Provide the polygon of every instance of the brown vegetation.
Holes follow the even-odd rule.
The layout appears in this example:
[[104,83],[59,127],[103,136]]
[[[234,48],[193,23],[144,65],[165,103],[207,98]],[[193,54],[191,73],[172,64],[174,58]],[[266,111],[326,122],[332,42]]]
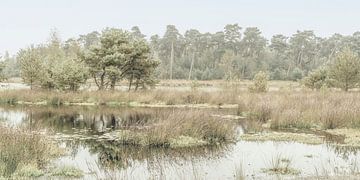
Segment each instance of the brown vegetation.
[[135,129],[119,130],[121,131],[110,133],[114,136],[117,136],[117,139],[121,142],[125,144],[148,146],[180,147],[208,145],[230,141],[234,140],[236,127],[233,121],[225,120],[213,117],[208,113],[197,110],[175,110],[171,112],[160,111],[148,118],[150,119],[145,119],[143,125]]
[[33,167],[36,169],[40,169],[45,167],[50,160],[56,157],[62,153],[62,152],[59,148],[43,135],[37,133],[31,132],[21,128],[12,128],[0,126],[0,177],[11,177],[14,173],[18,173],[25,167]]
[[98,105],[127,106],[132,105],[136,106],[145,105],[158,105],[162,103],[163,107],[175,105],[190,104],[203,104],[214,105],[208,107],[221,107],[225,104],[238,104],[238,114],[246,116],[250,120],[265,123],[269,123],[271,128],[276,129],[282,128],[321,129],[329,129],[347,127],[356,128],[360,127],[360,102],[360,94],[353,92],[323,91],[319,92],[309,91],[302,91],[298,92],[290,91],[284,91],[255,94],[239,91],[235,90],[226,90],[214,92],[192,91],[176,91],[154,90],[139,92],[104,91],[71,93],[57,92],[20,90],[14,91],[4,91],[0,92],[0,102],[5,103],[14,104],[28,102],[33,103],[53,105],[71,104],[84,105]]

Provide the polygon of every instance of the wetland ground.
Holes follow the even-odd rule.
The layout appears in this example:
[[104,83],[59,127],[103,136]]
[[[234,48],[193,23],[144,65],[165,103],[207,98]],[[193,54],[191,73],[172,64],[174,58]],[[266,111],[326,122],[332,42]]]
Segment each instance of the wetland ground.
[[[12,154],[5,156],[6,150],[0,150],[1,155],[0,172],[4,178],[47,178],[66,177],[82,179],[260,179],[287,179],[356,178],[360,172],[358,165],[360,158],[359,139],[360,96],[355,92],[344,93],[333,90],[316,92],[304,90],[294,91],[284,88],[278,91],[255,94],[249,93],[238,88],[211,92],[192,89],[184,91],[151,90],[146,92],[95,92],[63,93],[22,90],[0,91],[2,103],[0,110],[0,122],[8,137],[17,137],[24,142],[37,140],[39,145],[52,143],[52,146],[43,146],[41,157],[48,158],[27,157],[27,161],[18,160],[16,165],[9,166],[9,157],[16,157]],[[1,145],[16,148],[19,142],[2,136]],[[36,148],[35,144],[24,149],[20,153]]]

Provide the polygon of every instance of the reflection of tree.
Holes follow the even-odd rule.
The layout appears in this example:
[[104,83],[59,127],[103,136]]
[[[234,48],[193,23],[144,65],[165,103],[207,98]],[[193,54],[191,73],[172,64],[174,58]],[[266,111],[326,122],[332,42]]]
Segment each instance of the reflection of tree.
[[79,149],[82,145],[81,141],[69,140],[71,141],[64,141],[63,144],[64,142],[66,147],[69,151],[70,149],[70,155],[73,157],[75,157],[78,152]]
[[124,169],[132,166],[133,162],[138,161],[143,162],[147,162],[151,166],[157,165],[159,160],[171,163],[179,164],[185,160],[206,158],[213,157],[211,158],[220,157],[226,150],[226,146],[211,146],[207,147],[187,148],[172,149],[170,148],[155,148],[147,147],[122,145],[112,141],[98,141],[90,140],[85,142],[84,141],[84,145],[89,148],[91,153],[98,153],[99,161],[101,166],[107,169]]
[[[120,108],[115,108],[98,106],[94,107],[70,106],[59,107],[43,106],[6,106],[2,108],[6,111],[19,111],[26,112],[27,116],[23,120],[23,125],[25,125],[32,129],[51,129],[57,132],[68,134],[72,134],[77,130],[86,129],[91,130],[96,133],[100,133],[109,129],[124,129],[139,126],[148,125],[152,123],[149,120],[160,115],[165,114],[164,111],[172,112],[175,109],[169,108],[164,109],[162,108],[128,108],[124,107]],[[221,113],[217,110],[209,110],[213,113]],[[222,113],[228,114],[227,110],[221,110]]]
[[55,131],[67,134],[71,134],[77,131],[86,129],[93,131],[90,133],[102,133],[109,130],[113,129],[126,128],[143,125],[147,123],[150,118],[156,113],[156,111],[147,109],[132,109],[124,108],[116,111],[110,108],[102,111],[98,110],[94,111],[91,109],[83,109],[76,111],[66,108],[40,108],[30,108],[26,109],[27,115],[23,121],[29,128],[36,129],[51,129]]
[[[159,165],[164,166],[163,161],[166,165],[174,163],[180,164],[187,160],[194,159],[199,160],[203,158],[215,158],[221,156],[227,147],[216,146],[212,147],[184,148],[178,149],[131,146],[127,146],[111,141],[88,139],[86,137],[96,138],[96,135],[101,135],[105,131],[116,129],[131,129],[146,128],[154,124],[158,123],[154,117],[160,117],[166,120],[169,113],[163,111],[169,111],[171,114],[175,109],[163,109],[121,108],[115,108],[117,109],[98,107],[94,108],[66,107],[59,108],[47,107],[23,107],[23,111],[27,113],[26,117],[23,121],[23,125],[36,129],[51,129],[65,137],[69,136],[73,137],[77,136],[77,138],[72,138],[62,141],[71,151],[72,156],[76,155],[81,147],[89,148],[90,152],[98,155],[99,166],[105,169],[124,169],[130,167],[136,162],[146,162],[148,168],[157,169]],[[211,113],[216,113],[215,110],[211,110]]]

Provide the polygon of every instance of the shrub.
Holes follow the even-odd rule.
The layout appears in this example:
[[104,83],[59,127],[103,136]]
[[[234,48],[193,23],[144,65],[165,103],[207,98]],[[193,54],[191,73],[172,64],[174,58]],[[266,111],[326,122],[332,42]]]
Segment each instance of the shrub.
[[334,79],[334,85],[339,88],[340,88],[345,91],[348,91],[349,89],[357,87],[358,85],[360,73],[360,61],[359,56],[355,53],[348,49],[347,49],[337,54],[337,55],[332,65],[331,63],[329,74],[332,79]]
[[264,72],[261,71],[257,73],[254,78],[254,84],[250,85],[249,87],[249,91],[252,92],[266,92],[268,89],[268,75]]
[[312,72],[306,77],[302,80],[302,83],[307,87],[311,89],[320,89],[324,87],[329,87],[330,84],[329,81],[327,69],[323,68],[320,68]]

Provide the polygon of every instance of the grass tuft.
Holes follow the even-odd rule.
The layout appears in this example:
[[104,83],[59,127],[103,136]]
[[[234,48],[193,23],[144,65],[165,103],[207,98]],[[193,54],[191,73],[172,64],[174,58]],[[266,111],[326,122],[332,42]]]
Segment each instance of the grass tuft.
[[75,167],[71,166],[62,166],[57,168],[52,172],[52,174],[50,175],[54,176],[63,177],[76,178],[80,178],[84,176],[84,172],[81,170]]
[[280,155],[278,155],[276,156],[270,160],[269,167],[264,169],[263,168],[263,172],[271,174],[290,175],[297,175],[301,173],[300,171],[295,169],[291,167],[291,161],[289,158],[285,158]]
[[[36,133],[20,128],[12,128],[0,126],[0,165],[1,167],[0,176],[10,177],[16,172],[21,174],[28,173],[28,170],[32,170],[36,167],[42,168],[46,166],[48,162],[54,158],[59,156],[62,152],[55,144],[43,135]],[[38,174],[37,172],[32,175]],[[26,166],[28,165],[34,165],[32,166]]]

